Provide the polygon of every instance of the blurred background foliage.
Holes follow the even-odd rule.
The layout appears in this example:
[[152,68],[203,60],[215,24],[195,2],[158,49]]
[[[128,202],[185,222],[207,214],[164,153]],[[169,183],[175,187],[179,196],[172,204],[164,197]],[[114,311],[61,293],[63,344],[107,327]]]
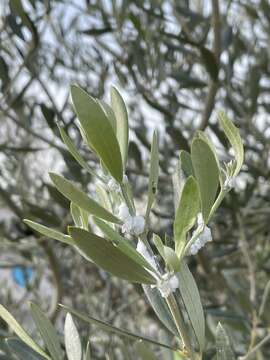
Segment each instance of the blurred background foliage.
[[[224,149],[228,144],[217,124],[216,110],[223,108],[240,129],[245,147],[245,165],[235,188],[225,199],[212,224],[214,242],[190,260],[191,269],[197,281],[203,301],[207,323],[208,349],[205,359],[212,357],[213,334],[218,320],[225,324],[237,355],[243,354],[266,334],[269,327],[269,299],[270,247],[269,238],[270,194],[269,190],[270,86],[270,5],[268,0],[143,0],[79,0],[2,0],[0,24],[0,121],[0,300],[30,331],[34,331],[27,310],[27,300],[33,300],[45,310],[61,332],[63,319],[56,303],[63,303],[119,326],[158,338],[168,336],[149,308],[140,289],[109,276],[85,261],[64,245],[39,237],[23,225],[22,218],[27,217],[64,231],[71,220],[68,214],[69,203],[50,185],[47,171],[56,169],[75,181],[90,185],[92,179],[74,161],[61,142],[56,122],[62,125],[91,165],[95,166],[96,160],[83,143],[80,137],[75,116],[70,107],[69,90],[70,83],[77,83],[95,97],[108,99],[110,84],[116,85],[125,99],[129,110],[131,137],[127,174],[134,186],[138,209],[143,206],[146,194],[150,141],[153,128],[159,129],[161,173],[157,203],[152,215],[152,226],[159,235],[172,234],[173,197],[171,177],[180,149],[189,149],[191,136],[199,129],[205,130],[216,144],[221,159],[225,160]],[[90,336],[93,358],[124,359],[132,358],[132,350],[124,350],[122,340],[79,323],[79,327],[86,340]],[[31,280],[24,282],[16,280],[16,270],[31,269]],[[255,359],[269,359],[270,346],[266,344]],[[5,337],[9,330],[1,323],[0,336]]]

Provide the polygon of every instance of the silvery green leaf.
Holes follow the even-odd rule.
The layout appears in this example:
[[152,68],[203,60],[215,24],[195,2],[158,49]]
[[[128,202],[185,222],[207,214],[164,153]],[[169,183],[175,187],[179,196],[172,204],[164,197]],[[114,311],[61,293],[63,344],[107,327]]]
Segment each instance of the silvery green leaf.
[[226,115],[223,111],[220,111],[218,115],[220,124],[232,147],[234,151],[234,153],[236,160],[236,166],[234,172],[234,176],[236,176],[239,172],[242,166],[244,159],[244,150],[242,140],[238,129]]
[[115,133],[116,131],[116,120],[114,112],[111,106],[104,101],[100,100],[97,100],[97,101],[103,108],[107,116],[108,120],[109,120],[114,131]]
[[178,257],[173,249],[167,246],[164,246],[163,248],[164,254],[164,258],[166,265],[170,270],[171,271],[178,272],[179,270],[180,265],[180,261]]
[[57,333],[55,329],[50,321],[36,304],[32,303],[30,303],[30,307],[31,313],[36,325],[39,332],[53,360],[61,360],[63,359],[63,355],[59,339]]
[[96,186],[96,193],[100,204],[106,209],[111,212],[112,210],[112,208],[110,198],[108,193],[104,187],[98,184]]
[[199,138],[195,138],[192,143],[191,148],[191,154],[192,162],[195,174],[199,187],[201,202],[201,210],[203,217],[205,223],[207,223],[211,209],[214,203],[219,183],[219,170],[215,156],[210,147],[206,141]]
[[90,96],[83,90],[79,87],[74,85],[71,88],[71,94],[73,105],[81,125],[85,137],[91,149],[93,149],[100,158],[103,164],[114,178],[119,182],[121,182],[123,177],[123,171],[122,158],[118,141],[112,126],[103,108],[95,99]]
[[186,180],[182,190],[181,195],[177,209],[174,222],[174,237],[176,253],[178,257],[181,257],[184,248],[186,244],[186,237],[187,233],[193,226],[200,209],[200,197],[198,185],[196,180],[191,176]]
[[36,352],[31,349],[30,347],[20,340],[16,338],[10,338],[5,340],[9,348],[12,352],[16,354],[16,357],[20,360],[44,360],[44,357],[40,355]]
[[78,151],[72,141],[68,136],[65,131],[62,127],[58,125],[61,137],[63,141],[67,147],[70,153],[79,164],[87,171],[93,176],[97,176],[95,173],[83,158]]
[[78,188],[70,181],[61,176],[54,173],[49,173],[50,177],[54,184],[58,190],[60,192],[72,202],[89,213],[89,214],[94,215],[103,219],[110,222],[116,223],[120,223],[120,220],[118,219],[112,214],[107,210],[101,206],[99,204]]
[[149,216],[149,214],[152,206],[155,200],[157,189],[158,184],[159,164],[158,142],[157,134],[155,130],[153,136],[151,148],[150,165],[149,183],[148,186],[148,200],[146,212],[146,220]]
[[7,309],[0,304],[0,316],[8,325],[12,330],[22,341],[36,352],[41,355],[46,359],[51,360],[50,356],[37,344],[36,343],[14,318],[7,310]]
[[194,169],[193,169],[191,156],[187,151],[183,150],[181,150],[179,155],[180,163],[181,168],[184,173],[185,177],[194,176]]
[[122,157],[123,164],[123,168],[125,169],[127,161],[128,150],[129,134],[128,114],[127,111],[124,101],[118,90],[114,87],[112,87],[111,90],[111,104],[116,120],[116,134],[119,144]]
[[200,295],[195,281],[187,265],[184,260],[182,260],[180,270],[177,275],[179,282],[179,289],[189,318],[197,339],[200,349],[201,354],[204,348],[205,338],[205,321],[203,309],[201,302]]
[[87,230],[88,228],[88,213],[72,202],[70,204],[70,211],[74,222],[77,227],[81,227]]
[[107,240],[80,228],[70,227],[69,232],[71,236],[82,253],[84,253],[86,258],[88,258],[101,268],[106,271],[120,278],[136,283],[155,284],[156,282],[155,278],[142,266],[136,262],[117,247]]
[[176,350],[177,349],[167,344],[159,342],[145,336],[133,333],[128,330],[118,328],[104,321],[95,318],[88,315],[82,314],[75,310],[67,306],[60,304],[60,306],[73,315],[86,322],[90,324],[96,325],[98,327],[102,330],[116,334],[125,338],[127,338],[134,341],[142,340],[148,343],[153,345],[162,347],[167,348],[172,350]]
[[159,253],[163,259],[165,258],[164,245],[161,239],[157,234],[153,234],[153,241]]
[[79,334],[75,324],[72,317],[70,313],[67,313],[65,321],[64,330],[65,347],[68,360],[82,360],[82,348]]
[[173,334],[178,337],[179,335],[178,331],[176,327],[173,319],[167,304],[165,300],[161,295],[158,289],[145,285],[143,285],[143,289],[148,300],[151,306],[159,319],[166,328]]
[[74,245],[74,243],[72,239],[69,235],[64,234],[58,231],[45,226],[30,220],[26,219],[24,219],[23,222],[31,228],[41,234],[47,237],[51,238],[69,245]]
[[235,358],[232,350],[230,344],[230,342],[225,330],[219,322],[216,331],[216,360],[234,360]]
[[128,256],[138,264],[152,271],[152,272],[156,272],[156,271],[146,260],[133,246],[133,245],[128,242],[130,241],[122,236],[110,226],[106,223],[98,218],[94,218],[94,220],[96,224],[100,229],[103,233],[105,237],[114,242],[115,246],[120,250],[126,255]]

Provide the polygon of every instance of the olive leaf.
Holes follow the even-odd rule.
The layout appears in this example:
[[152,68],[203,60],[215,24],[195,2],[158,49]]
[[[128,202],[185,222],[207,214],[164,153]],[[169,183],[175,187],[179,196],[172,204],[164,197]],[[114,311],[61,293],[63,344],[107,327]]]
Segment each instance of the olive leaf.
[[116,334],[124,337],[134,341],[142,340],[150,344],[162,347],[173,350],[177,349],[165,343],[161,343],[145,336],[144,336],[130,332],[130,331],[118,328],[106,322],[87,315],[82,314],[75,310],[65,305],[60,304],[61,307],[73,315],[86,322],[90,324],[94,324],[102,330]]
[[223,111],[220,111],[218,114],[220,124],[233,149],[234,151],[235,156],[236,160],[236,164],[234,172],[234,176],[236,176],[239,172],[242,166],[244,159],[244,150],[242,140],[238,129],[229,119]]
[[119,144],[122,157],[123,164],[123,168],[125,169],[127,161],[128,152],[129,132],[128,115],[126,107],[123,99],[118,90],[114,87],[112,87],[111,90],[111,104],[116,120],[116,134]]
[[146,213],[145,217],[148,218],[152,206],[155,200],[157,190],[158,182],[159,166],[159,162],[158,143],[157,132],[155,131],[153,135],[152,143],[151,147],[150,166],[150,170],[148,188],[148,199]]
[[201,302],[200,295],[195,281],[187,265],[184,260],[181,263],[180,270],[177,275],[179,282],[179,289],[189,318],[197,339],[200,349],[201,354],[204,348],[205,338],[205,321],[203,309]]
[[208,143],[204,140],[199,138],[195,138],[192,143],[191,148],[191,154],[192,162],[196,178],[198,183],[200,195],[201,203],[201,210],[203,218],[205,223],[207,223],[211,209],[214,203],[219,183],[219,170],[216,159],[215,155],[212,150]]
[[156,282],[155,278],[142,266],[141,266],[110,242],[103,238],[79,228],[73,227],[69,227],[69,232],[75,243],[82,253],[84,253],[86,258],[88,258],[101,268],[106,271],[120,278],[136,283],[155,284]]
[[98,177],[97,175],[91,168],[83,158],[78,151],[72,141],[68,136],[63,128],[59,125],[58,124],[58,128],[62,139],[64,143],[68,149],[70,153],[74,158],[81,166],[83,168],[89,173],[93,176]]
[[200,198],[198,185],[196,181],[191,175],[186,181],[183,187],[180,198],[175,217],[174,224],[174,237],[176,253],[178,257],[181,257],[184,248],[186,244],[186,235],[188,231],[192,228],[195,222],[197,216],[200,209]]
[[63,354],[58,336],[55,329],[51,323],[50,321],[36,304],[32,303],[30,303],[30,307],[31,313],[36,325],[39,332],[53,360],[59,360],[63,359]]
[[84,90],[77,86],[73,85],[71,88],[71,94],[73,105],[83,130],[83,133],[91,149],[93,149],[99,157],[103,164],[114,178],[119,182],[121,182],[123,177],[123,173],[122,158],[118,141],[112,126],[103,108],[100,103],[90,96]]
[[49,173],[51,179],[58,190],[60,192],[72,202],[89,213],[110,222],[116,223],[120,223],[120,220],[117,218],[107,210],[100,205],[86,194],[75,186],[72,182],[57,174],[53,173]]
[[218,325],[216,329],[216,359],[219,360],[234,360],[235,358],[230,345],[230,342],[225,330],[219,322]]
[[41,234],[47,237],[51,238],[69,245],[74,245],[74,243],[72,239],[69,235],[64,234],[58,231],[45,226],[30,220],[26,219],[24,219],[23,222],[31,228]]
[[7,309],[0,304],[0,316],[8,325],[21,340],[32,349],[43,357],[48,360],[51,360],[50,356],[35,342],[8,311]]
[[64,331],[64,336],[66,353],[67,353],[68,360],[81,360],[82,358],[82,347],[79,334],[75,324],[72,317],[70,313],[67,313],[65,320]]

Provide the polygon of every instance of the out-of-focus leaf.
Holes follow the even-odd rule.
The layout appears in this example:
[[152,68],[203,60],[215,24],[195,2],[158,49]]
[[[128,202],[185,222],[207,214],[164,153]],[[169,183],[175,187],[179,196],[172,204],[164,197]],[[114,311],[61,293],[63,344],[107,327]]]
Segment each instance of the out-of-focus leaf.
[[3,57],[1,55],[0,57],[0,78],[2,82],[2,87],[5,88],[9,81],[9,70],[7,65]]
[[86,211],[90,214],[94,215],[103,219],[110,222],[116,223],[120,223],[120,220],[118,219],[112,214],[89,197],[89,196],[79,189],[70,181],[61,176],[54,173],[50,173],[50,177],[56,187],[61,193],[78,206]]
[[69,227],[69,233],[75,242],[77,247],[92,261],[98,266],[116,276],[129,281],[138,283],[153,284],[156,282],[155,278],[143,267],[141,266],[110,242],[103,238],[79,228]]
[[129,132],[128,115],[126,107],[123,99],[118,90],[114,87],[112,87],[111,90],[111,103],[116,119],[116,133],[119,144],[122,157],[123,164],[123,168],[125,169],[127,161],[128,150]]
[[94,172],[82,157],[71,140],[66,133],[62,127],[58,125],[59,130],[63,141],[67,147],[70,153],[79,164],[93,176],[96,176],[95,172]]
[[121,329],[118,328],[108,323],[92,317],[82,314],[75,310],[67,306],[60,304],[60,306],[73,315],[90,324],[96,325],[97,326],[101,329],[108,332],[111,332],[120,336],[122,336],[130,339],[136,341],[144,341],[154,345],[167,348],[172,350],[176,350],[171,346],[154,340],[147,337],[136,334],[133,333],[127,330]]
[[37,352],[33,351],[30,347],[20,340],[15,338],[9,338],[11,339],[6,339],[6,342],[9,348],[12,352],[13,353],[15,353],[19,360],[44,360],[44,357],[38,354]]
[[82,360],[82,347],[79,334],[75,324],[70,313],[67,313],[65,321],[64,330],[65,347],[68,360]]
[[230,345],[230,342],[225,330],[220,323],[219,323],[216,330],[216,359],[219,360],[234,360],[235,358]]
[[25,38],[21,30],[21,28],[20,23],[19,25],[15,16],[11,14],[9,14],[6,18],[8,24],[10,28],[13,32],[15,34],[24,41],[25,39]]
[[207,142],[199,138],[195,138],[192,143],[191,148],[191,154],[192,162],[196,178],[198,182],[200,194],[201,202],[201,210],[203,217],[205,223],[207,223],[210,212],[216,197],[216,195],[219,183],[219,171],[215,156]]
[[143,341],[140,341],[136,342],[135,346],[137,354],[139,355],[142,360],[157,360],[157,358],[152,350],[147,346],[146,345]]
[[187,265],[184,260],[181,263],[180,271],[177,274],[179,282],[179,289],[187,312],[194,331],[200,348],[200,352],[202,353],[204,348],[205,340],[205,322],[203,308],[201,302],[200,295],[195,281]]
[[158,289],[154,288],[151,288],[151,286],[143,285],[143,289],[148,300],[151,306],[156,314],[158,318],[165,327],[173,334],[178,337],[179,335],[178,331],[176,327],[173,319],[167,304],[165,300],[161,295]]
[[54,131],[56,127],[56,122],[54,121],[55,115],[55,114],[54,110],[48,107],[43,103],[40,105],[41,111],[49,127]]
[[44,314],[38,306],[33,303],[30,303],[30,307],[31,313],[40,334],[53,360],[59,360],[63,359],[63,355],[57,333],[50,321]]
[[156,130],[153,135],[152,143],[151,147],[150,168],[149,180],[148,189],[148,199],[146,213],[146,219],[148,218],[151,208],[155,200],[156,196],[158,183],[159,165],[158,141]]
[[51,238],[69,245],[74,245],[74,243],[72,239],[69,235],[66,235],[56,230],[52,229],[40,224],[30,220],[26,219],[23,219],[24,223],[34,230],[43,235],[47,237]]
[[91,360],[91,353],[90,344],[90,340],[89,342],[88,340],[86,349],[85,353],[84,360]]
[[186,182],[181,193],[180,200],[177,209],[174,222],[174,237],[176,253],[178,257],[181,257],[183,249],[185,248],[186,242],[186,234],[193,226],[200,209],[200,196],[197,182],[191,175],[186,181]]
[[141,170],[143,167],[143,165],[141,153],[139,149],[137,144],[133,141],[130,141],[129,146],[129,158],[135,159],[134,160],[139,170]]
[[83,90],[77,86],[71,86],[71,94],[74,107],[90,147],[93,148],[113,177],[119,182],[121,182],[123,177],[123,173],[122,158],[118,141],[111,125],[104,111],[97,101],[90,96]]
[[28,334],[14,318],[7,310],[8,309],[4,308],[0,303],[0,316],[8,325],[21,340],[31,348],[46,359],[51,360],[50,356],[46,354],[46,352],[37,344],[34,341]]
[[242,140],[238,129],[229,119],[223,111],[220,111],[218,115],[219,117],[220,124],[230,143],[234,151],[235,156],[236,160],[236,165],[234,173],[235,177],[239,172],[242,166],[244,159],[244,150]]
[[213,81],[217,81],[218,80],[219,68],[216,57],[215,57],[214,53],[205,47],[201,47],[200,50],[202,59],[207,71],[211,77]]
[[99,184],[97,184],[96,187],[96,193],[100,204],[106,209],[110,212],[112,211],[112,208],[109,194],[108,193],[104,187]]

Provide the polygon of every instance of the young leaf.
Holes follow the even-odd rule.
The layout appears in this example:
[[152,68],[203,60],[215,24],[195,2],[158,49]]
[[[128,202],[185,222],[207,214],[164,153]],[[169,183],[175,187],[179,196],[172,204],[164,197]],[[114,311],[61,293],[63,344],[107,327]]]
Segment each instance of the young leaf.
[[180,265],[180,261],[173,249],[167,246],[165,246],[163,247],[164,253],[164,259],[166,264],[169,268],[171,271],[178,272],[179,270]]
[[194,170],[192,164],[191,156],[187,151],[183,150],[181,150],[179,156],[181,167],[182,171],[183,171],[185,176],[187,177],[191,176],[195,176],[194,174]]
[[105,331],[111,332],[120,336],[122,336],[130,339],[131,340],[138,341],[142,340],[151,344],[162,347],[167,348],[173,350],[177,350],[171,346],[151,339],[147,337],[136,334],[133,333],[127,330],[121,329],[118,328],[108,323],[92,317],[87,315],[82,314],[75,310],[67,306],[60,304],[60,306],[73,315],[86,322],[90,324],[93,324],[97,326],[101,329]]
[[230,342],[225,330],[219,322],[216,331],[216,359],[219,360],[234,360],[235,358],[230,345]]
[[197,182],[191,175],[186,181],[182,190],[180,200],[177,209],[175,217],[174,226],[174,234],[175,248],[177,256],[180,257],[184,248],[186,244],[186,234],[193,226],[200,208],[200,198],[198,186]]
[[93,218],[96,224],[107,238],[115,243],[116,247],[138,264],[148,269],[153,272],[157,272],[156,271],[136,249],[128,242],[130,240],[128,240],[123,237],[116,231],[113,228],[103,221],[97,218]]
[[120,220],[118,219],[112,214],[89,197],[89,196],[79,189],[70,181],[61,176],[54,173],[49,173],[50,177],[54,184],[58,190],[60,192],[71,201],[81,208],[88,212],[90,214],[94,215],[103,219],[110,222],[116,223],[120,223]]
[[67,313],[65,321],[64,330],[65,347],[68,359],[69,360],[82,360],[82,348],[79,334],[75,324],[70,313]]
[[179,288],[181,295],[184,304],[197,339],[200,349],[201,353],[203,352],[205,339],[205,323],[204,314],[200,298],[200,295],[195,281],[188,267],[184,261],[182,260],[180,270],[177,274],[179,282]]
[[123,172],[122,159],[119,144],[112,126],[103,109],[97,101],[90,96],[83,90],[79,87],[74,85],[71,88],[71,96],[74,107],[88,143],[94,150],[100,158],[107,169],[110,173],[118,182],[122,182]]
[[40,224],[27,219],[24,219],[23,222],[31,228],[41,234],[47,237],[51,238],[69,245],[74,245],[74,243],[72,239],[69,235],[66,235],[56,230],[52,229]]
[[91,352],[90,347],[90,341],[88,341],[87,344],[85,352],[84,360],[91,360],[91,354],[90,350]]
[[116,276],[131,282],[153,284],[156,282],[155,278],[143,267],[139,265],[110,242],[96,235],[79,228],[69,227],[69,232],[76,243],[76,246],[91,260],[98,266]]
[[161,239],[157,234],[153,234],[153,241],[159,253],[163,259],[165,258],[164,245]]
[[129,132],[128,115],[126,107],[123,98],[115,87],[111,87],[111,103],[113,111],[115,115],[116,121],[116,134],[119,144],[122,157],[123,164],[123,168],[125,169],[127,161],[128,150]]
[[110,198],[108,193],[103,186],[102,186],[98,184],[96,186],[96,193],[100,204],[106,209],[111,212],[112,210],[112,208]]
[[19,359],[36,360],[44,360],[44,357],[40,355],[35,351],[33,351],[30,347],[20,340],[16,338],[10,338],[5,340],[10,350],[16,354],[16,355]]
[[55,329],[49,320],[44,314],[38,306],[33,303],[30,303],[30,307],[31,313],[40,334],[53,360],[62,360],[63,358],[63,354],[62,352],[60,343],[58,339],[58,336]]
[[88,213],[75,204],[71,202],[70,205],[70,211],[74,222],[77,227],[81,227],[87,230],[88,228]]
[[192,162],[196,178],[198,182],[200,194],[201,202],[201,207],[203,218],[205,223],[207,223],[210,212],[215,199],[219,183],[219,171],[216,160],[215,156],[207,142],[199,138],[195,138],[192,143],[191,148],[191,154]]
[[158,183],[159,165],[158,141],[156,130],[153,135],[152,143],[151,147],[150,168],[149,182],[148,189],[148,200],[146,212],[146,220],[149,216],[150,211],[155,199],[157,190]]
[[68,136],[63,128],[59,125],[58,126],[60,133],[62,139],[68,149],[70,153],[79,164],[89,173],[93,176],[97,176],[87,163],[82,157],[76,148],[72,141]]
[[234,151],[235,156],[236,160],[236,167],[234,172],[234,176],[236,176],[239,172],[242,166],[244,159],[244,150],[242,140],[240,136],[238,128],[232,123],[223,111],[220,111],[218,115],[220,124],[228,139]]
[[50,356],[46,354],[46,352],[37,344],[32,339],[28,334],[14,318],[0,303],[0,316],[8,325],[21,340],[31,348],[46,359],[51,360]]
[[145,285],[143,285],[143,289],[148,300],[151,306],[156,314],[158,318],[165,327],[173,334],[178,337],[179,335],[177,328],[176,329],[175,323],[172,317],[171,313],[165,300],[161,295],[158,289],[154,288],[151,288],[151,286]]

